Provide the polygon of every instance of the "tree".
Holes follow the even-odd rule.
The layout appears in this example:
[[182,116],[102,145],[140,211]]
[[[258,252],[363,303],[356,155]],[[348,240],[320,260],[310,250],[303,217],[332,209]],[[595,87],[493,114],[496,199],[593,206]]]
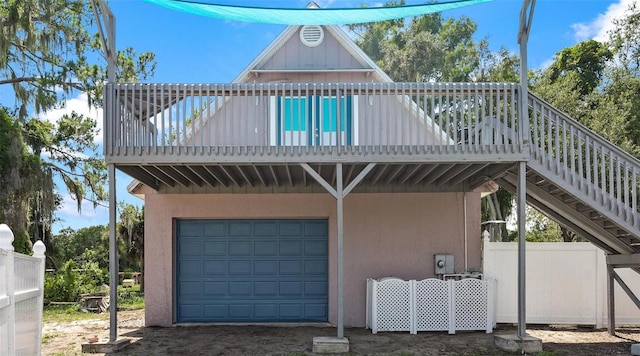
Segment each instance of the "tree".
[[[58,176],[77,203],[79,211],[83,200],[87,199],[97,205],[107,200],[104,185],[106,178],[104,162],[96,151],[94,139],[98,133],[95,120],[76,113],[63,116],[52,123],[31,115],[62,105],[67,98],[82,92],[88,96],[89,105],[101,105],[102,84],[106,81],[106,71],[100,43],[97,33],[93,33],[94,14],[87,0],[8,0],[0,3],[0,86],[11,88],[15,94],[17,108],[14,115],[14,124],[22,136],[23,144],[34,157],[43,157],[39,160],[33,158],[32,163],[41,168],[36,176],[43,185],[32,185],[32,192],[15,195],[6,210],[19,211],[33,220],[11,226],[18,235],[29,230],[32,239],[45,238],[49,232],[57,199],[56,188],[53,184],[53,177]],[[154,54],[149,52],[138,55],[131,47],[117,53],[117,80],[132,82],[146,78],[153,74],[155,67]],[[13,181],[4,188],[21,184]],[[3,154],[16,154],[16,149]],[[15,175],[2,177],[16,179]]]
[[19,123],[9,115],[5,109],[0,109],[0,221],[7,221],[14,232],[14,246],[18,252],[25,252],[30,251],[29,237],[27,231],[27,227],[29,223],[29,210],[32,199],[37,197],[40,188],[50,183],[49,179],[40,168],[41,160],[39,156],[29,152],[23,137]]
[[[466,81],[471,79],[479,64],[481,53],[481,47],[473,39],[473,34],[477,28],[476,22],[464,16],[454,20],[450,18],[445,20],[440,13],[435,13],[413,18],[407,27],[402,20],[397,20],[368,24],[361,24],[351,25],[350,29],[356,34],[356,42],[394,81]],[[404,1],[398,2],[386,2],[384,6],[404,5]]]
[[[134,205],[128,204],[120,204],[120,221],[118,225],[118,233],[122,240],[124,249],[122,256],[130,265],[137,266],[144,276],[144,208],[140,208]],[[141,280],[141,291],[144,291],[144,284]]]
[[[356,43],[395,81],[519,81],[519,58],[503,48],[496,53],[489,52],[487,40],[474,41],[473,36],[477,28],[476,22],[468,18],[446,19],[439,13],[414,17],[406,27],[403,20],[398,20],[374,23],[351,25],[350,29],[356,34]],[[488,220],[506,220],[511,211],[513,196],[506,190],[500,189],[495,193],[490,195],[483,200],[483,219]],[[503,240],[508,240],[508,235],[505,224],[501,224]],[[384,6],[394,6],[405,2],[388,2]]]

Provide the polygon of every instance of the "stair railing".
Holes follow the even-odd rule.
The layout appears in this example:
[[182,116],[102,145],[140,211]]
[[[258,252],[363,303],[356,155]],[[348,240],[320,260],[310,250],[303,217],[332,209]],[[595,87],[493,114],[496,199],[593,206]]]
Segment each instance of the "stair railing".
[[639,207],[638,203],[640,187],[640,160],[627,153],[588,128],[557,109],[534,94],[529,93],[528,102],[530,112],[532,160],[557,178],[561,179],[628,223],[640,229]]

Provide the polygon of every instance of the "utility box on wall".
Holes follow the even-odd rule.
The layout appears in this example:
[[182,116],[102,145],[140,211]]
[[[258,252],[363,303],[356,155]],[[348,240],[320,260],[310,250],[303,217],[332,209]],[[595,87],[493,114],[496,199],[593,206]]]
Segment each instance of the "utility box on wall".
[[434,272],[436,275],[449,274],[454,273],[454,256],[450,254],[435,254],[434,257]]

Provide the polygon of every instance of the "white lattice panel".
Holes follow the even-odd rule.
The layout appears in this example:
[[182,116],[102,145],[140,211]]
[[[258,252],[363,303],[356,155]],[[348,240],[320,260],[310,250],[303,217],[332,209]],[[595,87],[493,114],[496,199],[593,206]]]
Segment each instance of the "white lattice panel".
[[374,325],[373,329],[374,333],[378,331],[412,331],[412,313],[411,282],[393,278],[386,278],[374,284],[375,288],[374,297],[376,306],[373,312]]
[[416,327],[417,331],[445,331],[449,330],[449,310],[451,301],[450,286],[450,282],[432,278],[415,282],[416,288],[415,298],[416,304]]
[[486,281],[475,279],[461,279],[463,280],[453,282],[454,288],[455,322],[455,330],[483,330],[487,329],[488,317],[488,285]]

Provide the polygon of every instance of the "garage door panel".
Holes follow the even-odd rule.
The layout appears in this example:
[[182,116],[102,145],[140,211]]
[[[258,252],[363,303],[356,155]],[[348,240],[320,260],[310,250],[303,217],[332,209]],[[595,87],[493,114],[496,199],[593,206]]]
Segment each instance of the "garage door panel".
[[279,273],[282,275],[303,275],[303,265],[301,261],[297,260],[283,260],[285,261],[280,261],[279,266]]
[[179,312],[185,320],[195,320],[201,317],[202,313],[202,306],[199,304],[184,304],[179,307],[178,313]]
[[279,282],[279,295],[289,297],[302,297],[304,289],[303,286],[303,282],[295,281],[297,282]]
[[318,220],[314,221],[309,221],[304,224],[304,232],[305,236],[319,236],[324,237],[328,236],[328,225],[325,220]]
[[254,244],[254,256],[278,256],[278,242],[274,240],[271,241],[256,241]]
[[185,221],[181,221],[179,225],[178,232],[181,238],[188,238],[192,237],[195,238],[199,238],[202,234],[202,225],[198,222]]
[[263,304],[265,303],[255,304],[254,311],[254,316],[259,319],[266,319],[273,320],[277,318],[278,314],[278,305],[275,303]]
[[278,221],[254,221],[254,236],[278,236]]
[[287,319],[300,318],[303,314],[303,303],[281,303],[280,306],[280,311],[279,316],[283,319]]
[[248,237],[253,235],[252,230],[252,221],[237,221],[229,221],[229,236],[234,237]]
[[228,296],[229,292],[228,291],[228,282],[203,282],[203,297],[209,297],[207,296],[216,297],[223,297]]
[[303,236],[303,221],[281,221],[279,227],[280,227],[279,232],[279,236],[282,237],[294,236],[295,237]]
[[227,261],[205,260],[203,263],[203,276],[223,276],[227,275]]
[[253,290],[252,285],[254,284],[250,281],[234,281],[229,283],[229,295],[233,297],[249,297],[253,296]]
[[249,241],[230,241],[229,244],[229,253],[228,251],[229,256],[251,256],[253,253],[253,242],[248,240]]
[[227,243],[222,241],[204,241],[202,251],[203,256],[225,256],[227,249]]
[[207,320],[223,320],[227,318],[228,305],[224,304],[205,304],[203,308],[203,315],[198,317],[199,320],[203,318]]
[[229,304],[228,314],[231,319],[238,318],[242,319],[246,319],[251,317],[253,313],[253,305],[249,303],[240,304],[236,303]]
[[202,243],[199,241],[181,241],[180,246],[181,256],[201,256],[202,254]]
[[247,276],[252,274],[251,261],[245,260],[237,260],[233,261],[229,261],[228,265],[229,267],[228,272],[229,270],[229,275],[242,276]]
[[278,274],[278,262],[275,260],[264,260],[260,261],[254,261],[254,269],[255,275],[268,276],[274,276]]
[[203,227],[203,237],[224,237],[228,236],[227,225],[226,221],[207,221],[202,223]]
[[312,296],[316,297],[323,296],[327,296],[327,283],[325,282],[305,282],[304,285],[304,295],[307,296]]
[[327,307],[326,303],[307,303],[304,307],[304,318],[311,320],[322,320],[322,318],[326,318],[327,312]]
[[254,290],[255,296],[260,297],[278,297],[278,281],[258,281],[254,283]]
[[182,261],[178,264],[179,270],[179,276],[192,276],[197,275],[197,276],[201,275],[202,271],[201,268],[202,264],[201,264],[200,260],[184,260],[186,261]]
[[190,282],[186,281],[182,281],[184,282],[180,282],[180,288],[182,292],[182,297],[183,295],[186,299],[193,298],[200,298],[202,294],[202,283],[198,281],[192,281]]
[[279,243],[279,256],[299,256],[303,255],[303,242],[299,240],[281,240]]
[[[326,321],[328,317],[327,221],[323,220],[201,220],[197,221],[178,221],[176,251],[177,322],[188,322],[315,321]],[[186,238],[179,234],[184,230],[189,234]],[[188,228],[181,228],[186,224]]]
[[327,262],[323,260],[319,260],[315,261],[305,261],[304,266],[304,274],[309,276],[314,275],[326,275],[327,271]]
[[304,256],[328,256],[327,245],[326,240],[309,240],[304,242]]

